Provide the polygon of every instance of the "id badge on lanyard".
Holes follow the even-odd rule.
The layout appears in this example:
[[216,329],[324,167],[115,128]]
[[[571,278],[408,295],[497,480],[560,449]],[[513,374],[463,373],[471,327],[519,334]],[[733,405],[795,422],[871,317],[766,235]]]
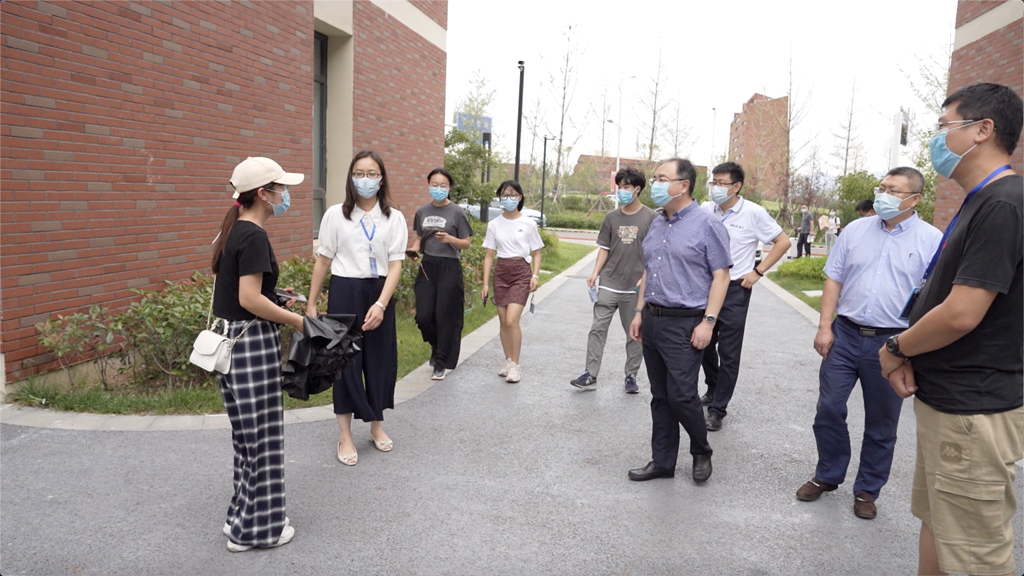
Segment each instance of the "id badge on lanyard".
[[371,278],[375,279],[379,277],[377,266],[377,262],[373,250],[372,241],[375,236],[377,227],[374,222],[372,230],[368,232],[364,222],[368,219],[372,222],[372,217],[371,219],[367,213],[360,222],[364,235],[367,239],[369,244],[369,266]]

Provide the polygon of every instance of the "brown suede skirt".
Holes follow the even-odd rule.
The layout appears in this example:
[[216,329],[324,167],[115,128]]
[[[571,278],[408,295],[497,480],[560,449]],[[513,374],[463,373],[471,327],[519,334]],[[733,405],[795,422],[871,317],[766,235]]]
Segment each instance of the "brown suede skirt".
[[498,258],[495,267],[494,290],[494,305],[503,307],[512,304],[526,305],[529,295],[530,281],[532,277],[531,265],[521,258]]

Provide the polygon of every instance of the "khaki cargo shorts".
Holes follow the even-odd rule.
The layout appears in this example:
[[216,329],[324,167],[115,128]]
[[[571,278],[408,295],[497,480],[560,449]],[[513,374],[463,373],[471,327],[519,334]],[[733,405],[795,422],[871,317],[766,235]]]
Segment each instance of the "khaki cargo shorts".
[[915,398],[914,405],[917,423],[917,454],[911,508],[913,515],[928,524],[934,534],[939,564],[944,572],[986,576],[1015,573],[1012,518],[1017,506],[1014,492],[1015,462],[1024,457],[1024,407],[998,414],[958,415],[939,412]]

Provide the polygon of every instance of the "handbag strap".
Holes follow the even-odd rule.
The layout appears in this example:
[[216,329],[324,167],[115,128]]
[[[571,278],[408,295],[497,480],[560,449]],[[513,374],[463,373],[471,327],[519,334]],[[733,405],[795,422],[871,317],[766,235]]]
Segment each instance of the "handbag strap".
[[207,327],[208,330],[213,331],[212,311],[214,300],[216,281],[217,276],[215,274],[214,279],[214,283],[211,292],[210,305],[208,310]]

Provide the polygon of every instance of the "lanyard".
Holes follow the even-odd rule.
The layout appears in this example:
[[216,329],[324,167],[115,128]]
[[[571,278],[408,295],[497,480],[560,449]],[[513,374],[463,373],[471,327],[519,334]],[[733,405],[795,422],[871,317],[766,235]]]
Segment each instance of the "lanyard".
[[957,213],[950,222],[943,235],[939,246],[932,258],[922,278],[921,285],[923,286],[933,270],[941,253],[946,246],[947,240],[957,221],[963,209],[971,198],[996,176],[1003,172],[1012,168],[1012,165],[1004,165],[994,171],[969,192],[964,199]]
[[364,235],[368,241],[372,242],[373,238],[374,238],[377,226],[374,222],[373,231],[368,233],[363,220],[360,220],[360,224],[364,233]]

